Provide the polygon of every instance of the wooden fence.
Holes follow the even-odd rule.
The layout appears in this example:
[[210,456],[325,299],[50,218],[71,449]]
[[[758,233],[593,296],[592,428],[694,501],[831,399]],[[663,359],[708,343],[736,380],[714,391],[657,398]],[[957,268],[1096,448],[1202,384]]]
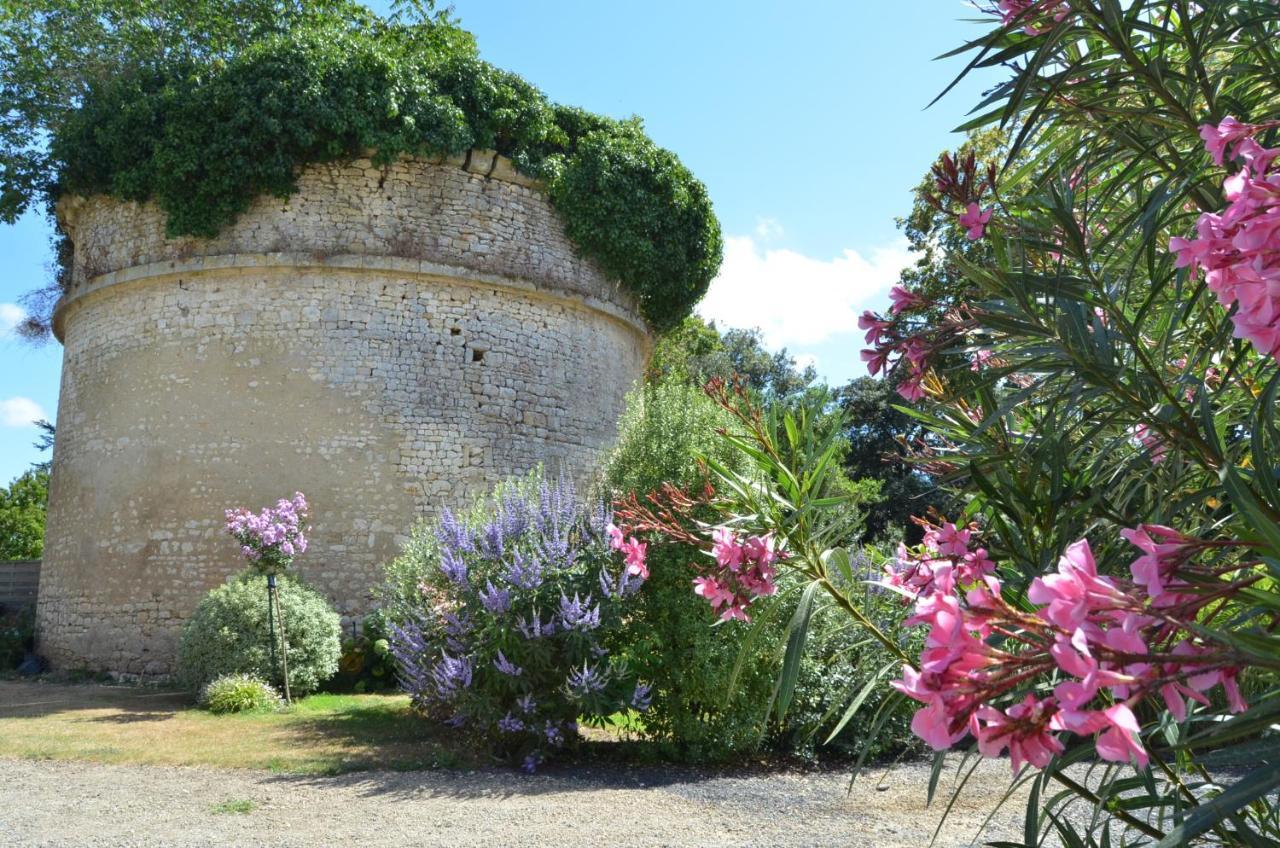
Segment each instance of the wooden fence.
[[41,563],[38,559],[33,561],[0,561],[0,607],[19,607],[34,606],[37,600]]

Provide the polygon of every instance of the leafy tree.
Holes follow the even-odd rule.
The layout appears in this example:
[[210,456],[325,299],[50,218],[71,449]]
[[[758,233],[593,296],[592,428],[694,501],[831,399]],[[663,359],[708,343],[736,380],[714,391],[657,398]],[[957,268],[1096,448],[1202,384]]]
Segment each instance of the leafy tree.
[[727,378],[736,374],[753,390],[768,398],[777,399],[792,398],[816,386],[817,372],[811,365],[800,367],[786,348],[772,354],[766,349],[760,329],[730,329],[721,333],[714,324],[694,315],[688,317],[661,338],[656,347],[650,368],[652,378],[675,374],[698,386],[715,377]]
[[225,60],[250,44],[272,34],[284,33],[305,20],[335,19],[353,26],[369,26],[376,19],[366,8],[347,0],[29,0],[0,0],[0,154],[0,221],[12,223],[34,202],[41,200],[55,170],[47,142],[81,106],[90,88],[130,69],[162,63]]
[[881,539],[901,531],[908,542],[918,542],[922,530],[911,522],[912,516],[925,516],[931,508],[944,514],[954,506],[952,499],[926,471],[908,460],[911,445],[929,436],[922,424],[899,409],[902,401],[889,381],[863,376],[850,381],[836,391],[837,402],[844,415],[844,434],[846,445],[844,467],[849,479],[879,481],[881,500],[867,508],[865,539]]
[[0,488],[0,559],[7,560],[38,559],[42,555],[49,481],[49,471],[34,467],[14,480],[8,487]]

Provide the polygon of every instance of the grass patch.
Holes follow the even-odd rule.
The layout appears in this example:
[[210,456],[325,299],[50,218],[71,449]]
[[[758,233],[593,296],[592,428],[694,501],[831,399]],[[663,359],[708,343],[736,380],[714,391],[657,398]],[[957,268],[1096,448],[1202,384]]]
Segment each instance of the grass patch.
[[209,810],[214,814],[247,814],[253,811],[256,805],[252,800],[244,799],[237,800],[228,800],[212,806]]
[[0,757],[260,769],[289,774],[334,774],[371,769],[412,770],[473,765],[473,758],[441,731],[411,712],[408,696],[379,694],[313,695],[280,712],[216,715],[194,708],[185,694],[119,686],[96,686],[0,681]]

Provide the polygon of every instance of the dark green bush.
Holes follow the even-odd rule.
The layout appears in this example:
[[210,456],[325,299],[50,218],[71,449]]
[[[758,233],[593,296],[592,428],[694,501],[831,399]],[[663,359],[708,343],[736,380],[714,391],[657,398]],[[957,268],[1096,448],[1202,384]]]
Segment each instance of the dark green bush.
[[330,691],[352,691],[360,693],[395,687],[397,682],[394,660],[390,652],[387,614],[382,610],[376,610],[362,619],[359,635],[343,638],[338,675],[333,678],[325,688]]
[[[283,683],[279,668],[272,665],[266,584],[262,578],[247,571],[234,580],[207,593],[182,631],[177,660],[178,680],[197,693],[212,680],[227,674],[250,674],[281,688]],[[300,696],[312,692],[336,673],[340,650],[340,619],[321,594],[290,577],[282,576],[278,578],[280,605],[285,621],[291,694]]]
[[16,668],[21,664],[26,652],[32,646],[34,635],[34,607],[28,607],[15,610],[0,609],[0,670],[8,670]]
[[457,154],[471,148],[498,150],[525,173],[545,180],[551,200],[579,248],[637,295],[647,320],[660,330],[680,320],[704,293],[721,260],[720,230],[704,188],[672,154],[649,141],[637,121],[621,122],[552,103],[529,82],[480,60],[472,37],[444,19],[416,24],[310,23],[260,40],[227,57],[205,61],[163,60],[126,69],[90,87],[82,106],[60,125],[50,144],[59,171],[52,193],[107,194],[130,200],[155,199],[167,214],[169,235],[214,236],[262,194],[286,197],[296,190],[297,172],[305,164],[355,157],[373,149],[376,162],[387,163],[402,154],[431,155]]

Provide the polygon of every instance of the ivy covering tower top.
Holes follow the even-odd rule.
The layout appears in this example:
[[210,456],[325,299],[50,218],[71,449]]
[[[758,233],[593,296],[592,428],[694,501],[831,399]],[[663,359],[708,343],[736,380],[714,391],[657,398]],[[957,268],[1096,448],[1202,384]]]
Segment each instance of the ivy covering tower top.
[[348,6],[343,14],[306,16],[230,50],[155,54],[88,82],[75,109],[65,114],[51,132],[49,196],[107,194],[123,200],[154,201],[166,212],[168,235],[213,237],[261,195],[290,196],[302,166],[374,153],[374,163],[385,164],[402,155],[441,156],[488,148],[508,157],[520,172],[541,180],[568,233],[582,253],[634,293],[649,324],[661,331],[682,319],[705,292],[721,261],[722,238],[705,188],[673,154],[650,141],[637,118],[622,121],[555,104],[529,82],[480,60],[473,37],[444,15],[426,15],[409,22],[353,12]]

